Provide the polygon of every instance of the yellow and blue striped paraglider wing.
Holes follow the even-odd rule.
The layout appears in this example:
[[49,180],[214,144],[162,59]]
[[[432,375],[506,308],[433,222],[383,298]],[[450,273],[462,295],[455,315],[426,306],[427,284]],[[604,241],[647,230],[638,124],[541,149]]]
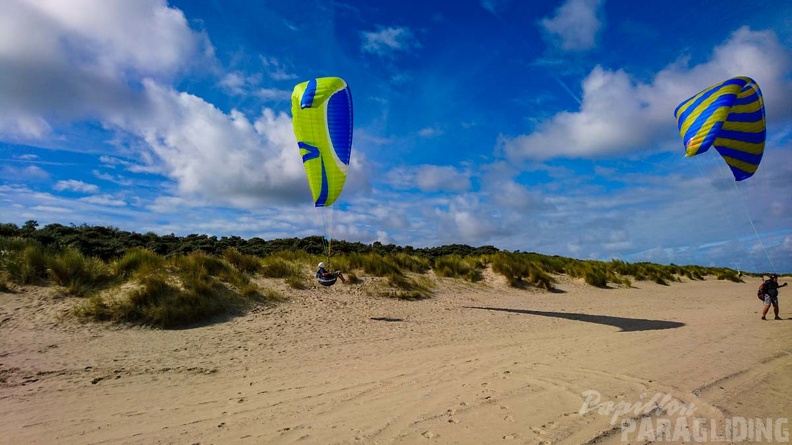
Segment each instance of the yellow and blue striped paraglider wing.
[[705,152],[713,145],[731,169],[737,182],[746,179],[755,173],[761,161],[764,149],[766,136],[766,128],[764,104],[762,94],[758,85],[753,79],[746,77],[735,77],[710,87],[680,104],[674,112],[680,133],[686,148],[686,156],[690,157]]
[[346,179],[351,153],[353,121],[353,114],[351,92],[345,81],[336,77],[327,77],[314,79],[296,85],[292,94],[292,105],[293,127],[313,198],[316,207],[324,207],[332,205],[341,193]]

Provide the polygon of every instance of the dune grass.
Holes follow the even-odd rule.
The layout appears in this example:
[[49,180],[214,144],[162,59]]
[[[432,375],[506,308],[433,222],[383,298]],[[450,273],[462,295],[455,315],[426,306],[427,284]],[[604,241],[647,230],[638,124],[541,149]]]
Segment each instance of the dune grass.
[[93,291],[110,283],[115,278],[109,265],[97,258],[86,257],[75,249],[68,248],[48,258],[49,273],[52,281],[56,284],[63,286],[69,294],[77,296],[87,296]]
[[241,272],[251,274],[257,273],[262,269],[262,264],[259,258],[251,255],[247,255],[240,253],[236,248],[230,248],[222,251],[222,257],[229,263]]
[[[743,282],[737,271],[726,268],[629,263],[619,260],[606,261],[582,260],[531,253],[504,251],[476,256],[445,255],[431,259],[402,252],[384,255],[379,253],[342,253],[328,257],[300,251],[281,251],[262,257],[243,254],[233,248],[225,249],[215,256],[200,251],[167,257],[139,248],[129,248],[120,257],[107,261],[84,255],[74,248],[43,247],[37,240],[0,236],[0,291],[7,292],[17,285],[55,284],[62,287],[67,294],[85,299],[76,312],[85,319],[137,323],[168,328],[205,322],[216,317],[241,313],[253,305],[284,300],[284,296],[273,290],[262,289],[253,282],[254,277],[282,279],[293,290],[302,290],[317,286],[313,274],[319,261],[326,261],[328,270],[342,270],[349,285],[373,282],[370,289],[374,295],[413,300],[432,298],[436,282],[427,275],[430,270],[437,276],[474,282],[481,281],[486,266],[506,277],[510,285],[519,288],[534,287],[552,291],[555,282],[553,274],[566,274],[597,287],[632,286],[633,281],[650,281],[663,285],[684,280],[702,280],[709,275],[721,280]],[[365,276],[372,277],[372,281],[360,279]]]
[[46,249],[39,243],[33,240],[17,238],[0,238],[0,271],[5,271],[10,280],[19,284],[31,284],[37,281],[48,279],[47,260],[53,253],[51,250]]
[[134,248],[129,250],[120,258],[111,265],[114,274],[118,277],[125,279],[131,278],[137,274],[147,274],[162,270],[166,262],[165,258],[149,250],[137,248]]
[[483,277],[482,270],[487,266],[482,258],[474,257],[463,257],[459,255],[447,255],[435,259],[433,263],[433,271],[439,276],[453,278],[459,278],[474,282],[482,281]]
[[523,287],[527,285],[531,285],[542,288],[547,290],[551,290],[555,281],[547,272],[542,263],[538,262],[530,255],[504,252],[500,252],[489,256],[489,260],[493,271],[501,274],[506,277],[512,287]]
[[[269,301],[281,301],[284,297],[271,290],[262,292],[250,279],[250,275],[240,270],[223,257],[214,257],[201,252],[157,260],[144,252],[130,252],[121,261],[124,267],[116,266],[131,278],[129,290],[120,293],[116,291],[92,296],[78,311],[79,315],[96,320],[139,323],[166,328],[177,327],[205,321],[217,316],[238,314],[254,304]],[[242,269],[250,270],[249,264]],[[150,267],[156,263],[160,267]]]

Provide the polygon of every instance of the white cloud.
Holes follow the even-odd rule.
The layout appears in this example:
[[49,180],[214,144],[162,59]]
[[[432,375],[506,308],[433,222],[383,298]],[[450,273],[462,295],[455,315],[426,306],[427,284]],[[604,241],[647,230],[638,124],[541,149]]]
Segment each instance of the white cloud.
[[52,133],[52,121],[63,119],[99,118],[141,107],[140,99],[130,84],[145,77],[166,82],[187,66],[201,60],[200,56],[211,57],[212,49],[205,35],[191,30],[181,10],[169,7],[164,0],[116,1],[92,0],[77,0],[66,2],[51,0],[10,0],[4,2],[0,22],[0,76],[4,81],[4,96],[0,104],[0,135],[7,138],[39,139]]
[[285,202],[297,200],[307,193],[307,185],[293,132],[290,118],[284,113],[277,114],[266,108],[253,123],[237,110],[224,113],[197,96],[178,92],[149,81],[144,81],[144,91],[152,109],[147,113],[127,116],[112,121],[119,128],[143,138],[150,148],[151,167],[157,165],[160,173],[176,181],[180,193],[187,197],[199,198],[215,204],[249,207],[266,202]]
[[117,199],[110,195],[97,195],[86,197],[80,198],[79,200],[86,203],[99,205],[103,206],[118,207],[123,207],[127,205],[125,201],[121,199]]
[[511,0],[480,0],[479,5],[488,12],[494,16],[499,17],[501,16],[502,12],[510,6],[512,2]]
[[61,180],[56,183],[53,188],[58,191],[70,191],[86,193],[95,193],[99,191],[99,187],[93,184],[89,184],[82,181],[76,180]]
[[245,94],[254,86],[260,83],[260,76],[254,75],[246,75],[241,72],[236,71],[228,73],[219,81],[219,85],[230,94],[235,95],[241,95]]
[[422,129],[418,131],[419,136],[426,138],[430,138],[443,135],[444,134],[443,130],[438,128],[432,127],[427,127]]
[[596,42],[596,36],[602,25],[601,21],[598,17],[598,13],[603,0],[566,0],[564,4],[557,9],[553,17],[541,20],[541,26],[547,34],[550,41],[558,41],[562,50],[585,50],[593,48]]
[[725,43],[715,48],[710,61],[690,68],[683,62],[674,63],[656,74],[652,82],[647,84],[636,80],[622,70],[611,71],[597,65],[584,80],[582,104],[578,112],[561,112],[539,125],[533,133],[512,138],[504,137],[502,141],[508,155],[518,158],[546,159],[556,157],[592,157],[644,148],[670,140],[676,133],[676,124],[673,118],[673,111],[679,103],[710,85],[734,76],[747,75],[755,79],[763,90],[769,120],[787,117],[792,113],[792,99],[787,93],[792,87],[788,79],[792,58],[772,31],[752,31],[747,28],[740,28]]
[[92,170],[92,173],[96,178],[123,186],[129,186],[133,185],[133,181],[130,180],[120,175],[113,175],[102,172],[98,170]]
[[74,211],[70,208],[65,207],[45,206],[33,206],[30,210],[46,214],[53,214],[51,213],[60,214],[68,214]]
[[423,165],[412,167],[401,167],[391,170],[386,177],[388,181],[397,189],[417,189],[423,192],[436,192],[440,191],[451,192],[461,192],[466,191],[471,187],[470,176],[470,172],[450,166]]
[[299,77],[295,74],[289,73],[287,67],[279,60],[273,57],[262,57],[260,59],[265,69],[268,73],[270,78],[277,81],[293,80]]
[[[175,182],[174,192],[182,198],[217,205],[250,207],[264,203],[294,202],[309,195],[289,116],[265,109],[253,121],[235,109],[225,113],[198,96],[177,91],[168,86],[178,72],[201,61],[213,63],[211,44],[203,33],[192,30],[182,12],[168,6],[165,0],[116,1],[94,0],[76,0],[67,4],[52,0],[31,1],[12,0],[0,18],[0,78],[14,80],[0,104],[0,137],[42,137],[53,131],[49,122],[70,122],[88,119],[100,121],[105,128],[121,133],[127,160],[102,155],[101,161],[108,167],[121,166],[132,172],[161,174]],[[220,82],[229,91],[249,91],[259,78],[232,72]],[[292,78],[276,59],[261,59],[274,78]],[[58,184],[57,189],[96,193],[98,187],[69,181]],[[277,89],[259,88],[258,95],[274,100],[287,100],[291,93]],[[352,170],[360,168],[360,160],[353,160]]]
[[365,52],[381,55],[388,55],[398,51],[405,51],[418,45],[410,29],[403,27],[387,27],[375,32],[362,32],[364,42],[361,49]]
[[255,92],[256,96],[260,97],[262,99],[270,101],[287,101],[291,99],[291,91],[272,88],[261,88]]
[[44,180],[49,178],[49,174],[44,170],[36,166],[29,166],[22,168],[23,167],[18,168],[7,165],[0,166],[0,175],[5,179],[13,179],[26,181],[37,180]]

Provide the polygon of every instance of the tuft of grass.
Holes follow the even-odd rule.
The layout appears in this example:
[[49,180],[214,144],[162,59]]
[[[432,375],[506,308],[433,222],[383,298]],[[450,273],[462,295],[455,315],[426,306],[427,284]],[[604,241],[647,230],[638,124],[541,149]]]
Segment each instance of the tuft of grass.
[[10,278],[7,272],[3,271],[0,271],[0,292],[10,292],[11,290],[11,284]]
[[64,286],[69,294],[77,296],[85,296],[110,282],[113,276],[109,267],[106,263],[95,257],[86,257],[75,249],[68,248],[48,259],[49,273],[53,282],[59,285]]
[[48,277],[47,272],[47,258],[51,253],[37,242],[30,240],[25,240],[17,239],[15,240],[4,240],[4,244],[0,250],[0,271],[5,271],[8,275],[10,281],[20,284],[30,284]]
[[264,258],[260,273],[264,278],[278,278],[301,277],[301,269],[300,264],[294,261],[275,256],[275,257]]
[[473,282],[477,282],[483,279],[482,271],[484,264],[480,258],[468,257],[464,258],[458,255],[447,255],[442,257],[435,259],[433,269],[438,276],[454,278],[461,278]]
[[113,263],[112,268],[114,273],[118,278],[125,279],[132,278],[136,273],[149,274],[162,269],[165,264],[165,259],[152,251],[146,249],[134,248],[128,250],[124,255]]
[[505,252],[500,252],[490,256],[493,271],[504,275],[509,281],[511,287],[523,287],[527,284],[546,289],[551,290],[554,281],[550,275],[541,267],[541,263],[534,261],[530,255]]
[[263,299],[267,301],[278,302],[282,302],[287,300],[288,298],[277,291],[272,289],[266,289],[262,295]]
[[388,285],[392,288],[385,291],[384,295],[389,297],[407,300],[418,300],[432,298],[434,285],[427,277],[420,276],[416,278],[412,278],[399,274],[392,274],[388,279]]
[[[361,269],[367,274],[377,277],[385,277],[394,273],[402,273],[398,266],[395,262],[388,260],[381,255],[374,253],[363,254],[353,253],[344,257],[348,261],[346,270]],[[340,260],[335,258],[335,262],[339,267],[343,267]]]
[[274,290],[261,290],[251,281],[249,276],[239,271],[223,258],[210,256],[201,252],[194,252],[189,255],[174,257],[167,260],[164,267],[154,270],[148,269],[135,272],[131,288],[121,295],[111,296],[94,296],[78,309],[78,314],[95,320],[137,323],[165,328],[173,328],[206,321],[216,316],[236,314],[253,304],[270,301],[283,301],[284,297]]
[[308,283],[304,277],[296,275],[290,275],[285,278],[285,282],[290,288],[298,290],[303,290],[309,287]]
[[729,269],[718,269],[716,272],[716,278],[719,280],[727,280],[738,283],[743,282],[741,278],[738,275],[736,271]]
[[216,276],[221,273],[226,273],[231,271],[230,265],[221,258],[209,255],[201,251],[194,251],[189,254],[170,258],[171,262],[180,272],[180,276],[186,276],[191,274],[196,275],[201,275],[206,274]]
[[396,253],[383,258],[385,262],[394,264],[399,270],[421,274],[426,273],[431,267],[431,263],[428,259],[411,255],[404,253]]
[[583,273],[583,277],[586,283],[593,286],[602,288],[607,286],[607,279],[605,274],[602,270],[593,268],[586,268]]
[[254,274],[261,270],[261,262],[259,258],[251,255],[247,255],[240,253],[237,249],[229,248],[222,252],[222,255],[224,259],[238,270],[245,273]]
[[347,279],[347,283],[350,284],[359,284],[363,282],[363,280],[354,272],[350,272],[347,274],[345,274],[345,278]]

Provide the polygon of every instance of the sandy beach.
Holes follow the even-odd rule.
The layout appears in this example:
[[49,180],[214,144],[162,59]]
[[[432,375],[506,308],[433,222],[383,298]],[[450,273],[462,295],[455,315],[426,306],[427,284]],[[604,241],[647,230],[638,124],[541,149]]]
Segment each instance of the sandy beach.
[[[737,419],[750,420],[750,436],[730,440],[735,443],[755,438],[755,418],[771,423],[771,442],[789,441],[792,398],[792,290],[780,289],[781,321],[760,321],[761,304],[754,295],[761,280],[746,276],[744,284],[708,279],[662,285],[638,280],[629,288],[601,289],[558,275],[557,292],[511,288],[489,272],[482,284],[439,278],[435,297],[418,302],[369,296],[365,283],[294,291],[275,281],[261,282],[289,294],[291,300],[224,321],[188,329],[168,330],[81,323],[68,314],[76,299],[62,297],[56,288],[23,287],[0,296],[0,444],[527,444],[650,443],[649,426],[654,427],[654,443],[716,442]],[[693,418],[706,419],[706,428],[693,432]],[[610,407],[631,406],[630,412],[617,416]],[[671,437],[661,435],[668,424]]]

